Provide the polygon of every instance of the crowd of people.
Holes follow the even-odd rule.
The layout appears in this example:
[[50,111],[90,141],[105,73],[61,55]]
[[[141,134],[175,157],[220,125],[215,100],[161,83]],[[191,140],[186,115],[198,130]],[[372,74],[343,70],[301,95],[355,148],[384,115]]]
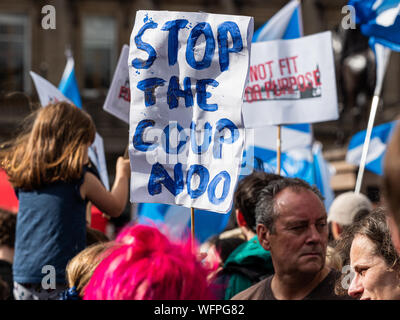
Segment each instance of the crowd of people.
[[239,181],[235,191],[232,218],[236,227],[214,236],[200,247],[188,239],[178,240],[154,227],[130,223],[113,239],[89,228],[86,219],[87,204],[92,203],[108,216],[118,217],[128,202],[130,169],[129,160],[122,157],[117,159],[115,179],[111,191],[107,191],[89,165],[88,149],[95,137],[95,127],[91,118],[85,111],[65,102],[58,102],[33,111],[20,134],[2,145],[0,151],[1,168],[6,172],[19,200],[18,214],[0,210],[0,298],[22,300],[162,300],[166,299],[183,300],[285,300],[400,299],[400,149],[400,127],[394,134],[387,150],[382,188],[384,196],[381,206],[375,207],[365,195],[350,192],[339,195],[332,204],[328,213],[318,189],[302,180],[256,170]]

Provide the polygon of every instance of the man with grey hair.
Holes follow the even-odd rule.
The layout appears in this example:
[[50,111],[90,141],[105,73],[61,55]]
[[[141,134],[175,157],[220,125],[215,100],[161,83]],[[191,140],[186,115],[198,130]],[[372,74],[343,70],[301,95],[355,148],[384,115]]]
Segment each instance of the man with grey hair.
[[335,281],[341,275],[325,265],[325,259],[328,237],[327,216],[322,197],[319,191],[302,180],[295,178],[284,178],[272,182],[262,190],[259,196],[256,207],[257,236],[263,248],[270,251],[274,268],[275,274],[261,281],[232,298],[236,300],[291,300],[314,299],[341,299],[333,293]]

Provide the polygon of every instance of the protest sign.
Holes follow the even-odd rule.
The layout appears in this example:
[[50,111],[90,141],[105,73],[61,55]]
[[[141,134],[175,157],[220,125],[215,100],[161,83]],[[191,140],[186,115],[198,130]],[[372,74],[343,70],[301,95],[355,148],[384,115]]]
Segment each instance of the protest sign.
[[[63,101],[73,104],[75,104],[62,94],[58,88],[42,77],[32,71],[30,72],[37,91],[41,105],[44,107],[51,103]],[[89,157],[98,170],[101,180],[104,186],[109,190],[109,183],[106,162],[105,158],[103,140],[100,135],[96,132],[95,140],[89,148]]]
[[121,120],[129,124],[130,95],[129,74],[127,64],[128,57],[129,53],[129,45],[124,45],[122,49],[116,69],[113,78],[111,85],[108,91],[106,99],[104,104],[103,109]]
[[338,107],[335,75],[331,35],[330,31],[291,40],[280,40],[252,43],[251,63],[248,82],[245,89],[243,110],[244,122],[246,129],[271,125],[320,122],[338,119]]
[[131,37],[128,63],[131,95],[129,149],[131,164],[131,202],[151,202],[173,204],[225,213],[230,209],[241,162],[244,140],[244,133],[241,110],[244,88],[249,66],[251,38],[253,31],[253,18],[249,17],[211,14],[158,11],[138,11]]
[[34,72],[30,71],[30,74],[32,78],[36,88],[40,102],[42,106],[46,106],[51,103],[55,103],[61,101],[65,101],[72,104],[74,103],[69,99],[56,87],[48,81]]

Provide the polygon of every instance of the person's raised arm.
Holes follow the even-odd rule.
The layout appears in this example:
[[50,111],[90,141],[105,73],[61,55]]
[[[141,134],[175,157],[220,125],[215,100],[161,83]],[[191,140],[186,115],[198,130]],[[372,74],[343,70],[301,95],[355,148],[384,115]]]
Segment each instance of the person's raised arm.
[[100,181],[96,176],[89,172],[85,173],[84,181],[81,187],[81,194],[83,198],[86,198],[94,204],[99,210],[112,217],[118,217],[123,211],[127,203],[129,190],[130,166],[129,159],[125,159],[122,157],[118,157],[116,165],[116,176],[111,191],[107,191]]

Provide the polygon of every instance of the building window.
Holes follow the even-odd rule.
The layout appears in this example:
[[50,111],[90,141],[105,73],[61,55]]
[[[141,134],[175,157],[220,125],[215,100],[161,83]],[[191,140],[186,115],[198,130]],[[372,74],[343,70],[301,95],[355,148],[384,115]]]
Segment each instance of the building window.
[[0,14],[0,90],[5,92],[18,91],[23,91],[26,93],[30,93],[30,83],[29,76],[31,47],[30,42],[29,27],[28,29],[29,20],[26,15],[8,14]]
[[107,90],[110,85],[112,77],[112,72],[116,64],[117,54],[116,50],[117,46],[116,41],[116,22],[114,18],[101,16],[85,16],[83,23],[83,58],[85,96],[98,96],[101,90]]

